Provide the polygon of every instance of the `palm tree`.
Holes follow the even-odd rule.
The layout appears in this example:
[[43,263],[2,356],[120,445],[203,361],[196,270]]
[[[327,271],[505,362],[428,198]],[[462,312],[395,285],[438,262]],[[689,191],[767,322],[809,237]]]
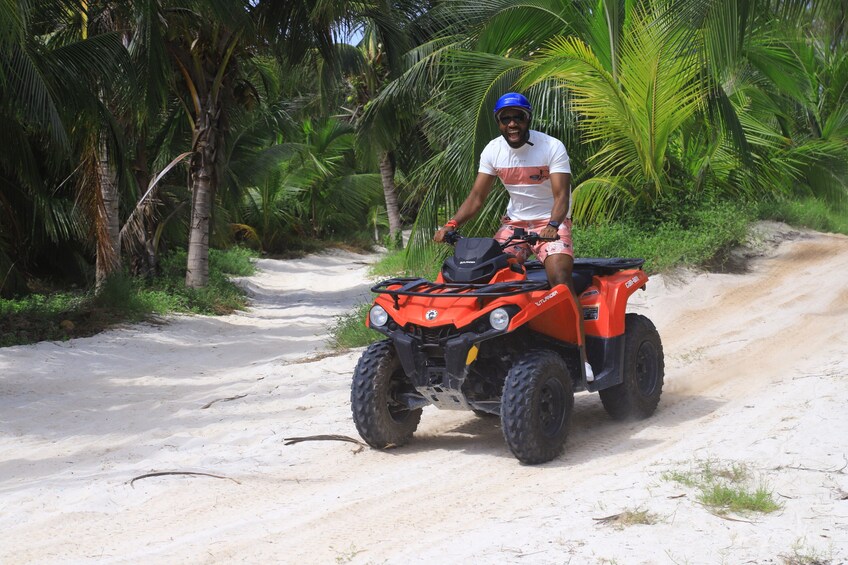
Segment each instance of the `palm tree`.
[[360,172],[356,169],[355,150],[355,131],[352,126],[333,119],[313,123],[310,119],[303,122],[301,147],[296,156],[286,164],[288,183],[303,188],[295,193],[299,214],[313,237],[327,236],[335,233],[348,233],[351,225],[358,225],[379,192],[380,178],[377,174]]
[[278,55],[296,64],[309,51],[305,47],[314,45],[325,57],[332,58],[332,29],[335,23],[345,18],[350,9],[345,2],[317,2],[310,0],[283,3],[266,0],[234,3],[217,0],[207,4],[210,20],[188,19],[179,36],[172,37],[171,48],[190,94],[194,130],[190,171],[192,194],[192,211],[186,281],[188,287],[203,287],[208,279],[208,253],[210,217],[223,159],[227,115],[237,98],[237,87],[244,77],[241,67],[248,65],[255,53],[274,46]]
[[379,194],[379,175],[362,171],[357,163],[355,148],[355,131],[349,123],[329,118],[303,118],[296,131],[286,131],[285,140],[271,145],[265,137],[270,131],[258,128],[255,136],[248,134],[240,136],[240,144],[244,145],[247,139],[262,150],[239,150],[231,157],[228,169],[239,178],[241,204],[235,227],[243,236],[256,239],[265,252],[280,253],[294,238],[307,236],[313,238],[344,234],[346,238],[361,228],[362,219]]
[[395,177],[397,166],[395,151],[416,116],[396,107],[392,109],[393,120],[388,128],[385,122],[381,123],[379,129],[374,127],[374,120],[362,120],[361,113],[389,82],[398,78],[404,69],[402,57],[414,44],[414,18],[421,12],[422,2],[409,2],[395,4],[383,3],[362,14],[364,20],[363,37],[358,47],[362,57],[362,80],[353,98],[355,105],[351,112],[358,129],[361,145],[374,148],[377,154],[389,227],[389,242],[399,241],[402,224]]
[[553,79],[569,90],[573,108],[581,116],[580,127],[584,140],[599,147],[586,162],[594,174],[578,185],[575,213],[578,217],[608,217],[627,203],[642,201],[651,204],[675,187],[669,175],[669,147],[676,142],[684,125],[694,117],[705,96],[705,87],[699,80],[698,45],[675,27],[658,25],[658,12],[637,12],[630,15],[617,43],[616,57],[606,66],[587,43],[575,37],[551,39],[529,63],[521,79],[526,88]]
[[760,2],[755,11],[750,4],[725,1],[709,3],[688,2],[682,9],[682,18],[690,23],[691,32],[702,38],[704,75],[709,89],[707,112],[696,132],[703,151],[687,161],[698,182],[713,183],[722,193],[745,192],[766,197],[792,190],[828,196],[837,201],[845,197],[846,152],[844,118],[846,75],[837,70],[845,59],[844,30],[844,6],[833,0],[811,3],[797,0]]
[[[71,16],[82,13],[82,3],[57,1],[32,4],[11,2],[4,10],[0,32],[0,118],[9,141],[0,155],[0,184],[3,188],[0,198],[0,213],[10,219],[0,229],[0,267],[4,267],[3,287],[15,280],[18,269],[27,267],[43,241],[56,245],[86,239],[90,225],[95,234],[102,235],[106,230],[103,194],[98,191],[100,177],[96,155],[91,149],[95,143],[118,145],[118,130],[112,126],[108,110],[102,103],[99,94],[114,89],[112,79],[123,75],[127,67],[124,49],[117,35],[108,33],[89,36],[86,28],[75,25]],[[96,246],[98,255],[109,253],[107,237],[99,237]],[[97,130],[104,132],[98,143]],[[58,254],[48,253],[54,260]],[[84,204],[76,207],[74,200]],[[77,195],[68,188],[75,187]]]
[[357,129],[360,153],[374,160],[380,171],[386,210],[389,224],[389,241],[399,241],[402,223],[396,176],[398,168],[398,148],[409,144],[409,133],[421,113],[397,106],[384,103],[380,105],[381,118],[375,118],[375,112],[368,109],[386,86],[399,77],[405,69],[404,55],[421,37],[419,21],[431,3],[418,1],[390,2],[376,0],[362,3],[350,16],[352,26],[356,26],[363,34],[356,48],[342,44],[337,46],[332,65],[321,65],[331,71],[327,96],[332,101],[341,89],[346,97],[341,104],[344,115]]
[[243,7],[236,5],[230,9],[213,2],[204,18],[191,13],[179,13],[174,15],[171,22],[173,26],[168,37],[168,50],[179,73],[187,96],[183,99],[188,108],[186,115],[192,126],[191,155],[189,167],[189,185],[192,193],[191,216],[189,235],[186,286],[194,288],[205,286],[208,281],[208,255],[211,218],[222,158],[225,153],[225,135],[229,106],[235,99],[234,89],[240,77],[239,72],[240,55],[247,59],[247,52],[238,50],[244,48],[240,40],[248,32],[249,21]]
[[227,162],[224,191],[225,207],[235,211],[233,228],[244,238],[255,240],[264,252],[278,253],[283,251],[299,222],[295,203],[298,193],[304,189],[293,180],[294,173],[290,163],[299,156],[304,147],[301,141],[302,129],[291,114],[294,110],[288,102],[266,102],[281,99],[283,85],[292,79],[292,73],[268,61],[264,81],[266,91],[260,108],[250,112],[244,112],[233,122],[231,148]]

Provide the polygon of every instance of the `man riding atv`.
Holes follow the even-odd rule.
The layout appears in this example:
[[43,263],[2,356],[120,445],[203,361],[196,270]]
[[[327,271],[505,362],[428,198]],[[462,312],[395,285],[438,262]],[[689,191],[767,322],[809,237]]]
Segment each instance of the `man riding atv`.
[[[615,419],[647,418],[656,410],[662,390],[664,365],[661,340],[653,324],[644,315],[626,312],[628,299],[649,281],[641,259],[607,258],[573,258],[570,230],[570,169],[566,150],[560,141],[530,129],[530,104],[521,94],[509,93],[500,98],[494,110],[503,136],[491,142],[483,152],[478,176],[471,192],[452,219],[436,233],[434,240],[454,244],[453,255],[445,260],[434,282],[420,277],[393,277],[371,287],[376,295],[365,324],[386,338],[367,347],[357,364],[351,383],[351,410],[358,433],[373,448],[399,447],[410,440],[427,405],[442,410],[470,410],[479,416],[499,416],[504,437],[512,455],[525,464],[548,462],[564,452],[576,391],[599,392],[605,410]],[[461,237],[455,229],[478,213],[498,176],[511,195],[506,217],[495,238]],[[542,261],[525,261],[533,253]]]
[[[494,107],[494,115],[502,135],[488,143],[481,154],[478,173],[471,191],[456,213],[434,236],[435,242],[444,242],[446,234],[459,228],[478,213],[493,188],[495,179],[499,178],[508,192],[510,199],[502,225],[493,238],[502,243],[512,236],[515,228],[538,233],[540,241],[532,246],[525,242],[507,247],[505,251],[514,254],[522,264],[533,254],[542,262],[551,286],[565,284],[577,300],[572,280],[574,258],[571,230],[571,172],[569,156],[563,143],[554,137],[531,129],[532,107],[527,98],[519,93],[511,92],[500,96]],[[591,374],[592,366],[583,359],[587,373]]]

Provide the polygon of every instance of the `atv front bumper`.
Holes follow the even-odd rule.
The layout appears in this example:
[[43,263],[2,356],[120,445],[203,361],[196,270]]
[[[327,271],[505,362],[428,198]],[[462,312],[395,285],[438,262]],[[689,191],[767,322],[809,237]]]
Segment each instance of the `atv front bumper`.
[[476,360],[480,343],[506,333],[502,330],[489,329],[482,332],[461,332],[452,326],[429,328],[415,326],[409,331],[401,328],[391,329],[387,327],[375,328],[392,340],[404,372],[421,398],[407,398],[410,409],[431,404],[441,409],[454,410],[466,410],[475,409],[497,413],[497,402],[477,402],[468,400],[462,389],[468,375],[470,365]]

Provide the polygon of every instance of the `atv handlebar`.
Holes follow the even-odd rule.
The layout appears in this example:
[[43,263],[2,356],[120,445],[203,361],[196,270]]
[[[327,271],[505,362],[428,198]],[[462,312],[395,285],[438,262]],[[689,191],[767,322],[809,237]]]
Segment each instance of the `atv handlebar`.
[[535,232],[527,232],[522,228],[513,228],[513,235],[501,244],[502,250],[516,242],[525,242],[531,245],[534,245],[539,242],[546,242],[559,240],[559,235],[553,238],[544,238]]
[[[513,235],[500,244],[502,250],[516,243],[526,243],[533,245],[539,242],[555,241],[559,239],[558,235],[553,238],[541,238],[537,232],[527,232],[522,228],[513,228]],[[457,230],[453,230],[446,233],[443,241],[448,244],[455,245],[457,241],[463,237]]]

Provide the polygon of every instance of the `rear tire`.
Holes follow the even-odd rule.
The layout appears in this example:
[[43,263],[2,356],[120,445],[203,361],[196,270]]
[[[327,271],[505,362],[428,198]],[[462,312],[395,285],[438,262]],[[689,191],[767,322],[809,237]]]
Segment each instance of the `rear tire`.
[[404,445],[410,440],[420,421],[422,409],[410,410],[398,397],[398,393],[414,390],[403,370],[393,345],[388,339],[370,345],[359,359],[354,373],[351,390],[351,406],[354,422],[361,437],[371,446],[378,449]]
[[649,417],[655,412],[661,396],[664,377],[664,362],[662,345],[659,334],[651,321],[644,316],[636,314],[626,314],[625,344],[623,372],[623,383],[599,391],[604,408],[613,419],[622,420],[631,418],[642,419]]
[[547,462],[559,456],[563,451],[568,432],[573,406],[573,386],[566,363],[557,353],[546,350],[535,350],[523,354],[517,358],[507,375],[502,396],[501,415],[503,433],[507,444],[516,458],[527,465]]

